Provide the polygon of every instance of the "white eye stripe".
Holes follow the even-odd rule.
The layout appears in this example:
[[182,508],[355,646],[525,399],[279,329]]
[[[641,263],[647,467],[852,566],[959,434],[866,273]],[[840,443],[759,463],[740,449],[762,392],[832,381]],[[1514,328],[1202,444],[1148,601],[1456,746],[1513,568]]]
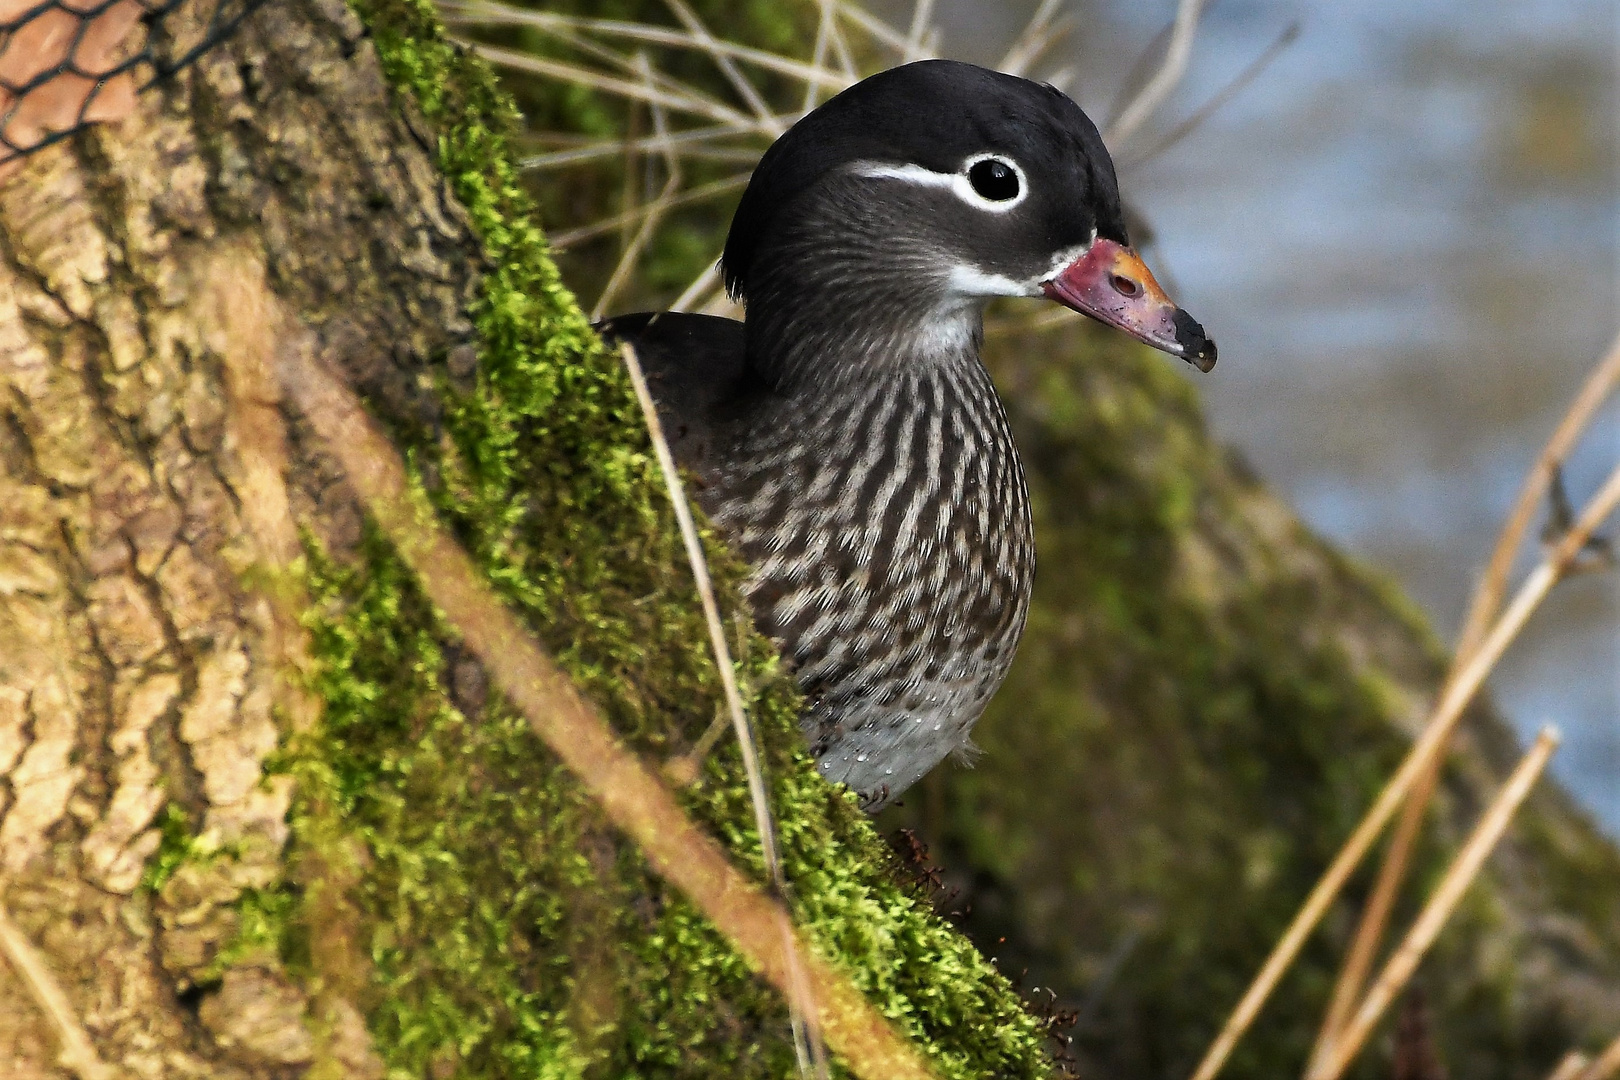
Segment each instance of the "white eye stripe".
[[[1027,196],[1029,189],[1026,175],[1016,162],[999,154],[979,154],[966,159],[959,172],[949,173],[938,172],[915,164],[895,164],[876,162],[858,162],[851,168],[855,175],[869,178],[898,180],[916,185],[948,189],[964,202],[978,209],[994,213],[1004,213],[1021,204]],[[975,165],[986,160],[999,161],[1011,169],[1018,179],[1018,192],[1012,198],[1001,200],[988,199],[975,191],[968,177],[969,170]]]

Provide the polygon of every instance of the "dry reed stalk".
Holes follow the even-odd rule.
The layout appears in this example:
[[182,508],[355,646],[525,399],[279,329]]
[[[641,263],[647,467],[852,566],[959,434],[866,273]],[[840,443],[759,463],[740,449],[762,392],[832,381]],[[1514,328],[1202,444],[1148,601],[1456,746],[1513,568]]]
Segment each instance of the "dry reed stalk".
[[1116,166],[1121,172],[1163,154],[1209,120],[1213,115],[1232,101],[1250,85],[1298,38],[1301,28],[1300,21],[1288,23],[1275,39],[1254,60],[1184,119],[1180,121],[1151,146],[1141,151],[1116,156]]
[[1067,32],[1072,24],[1068,19],[1060,20],[1055,17],[1064,0],[1042,0],[1018,37],[1003,56],[997,66],[1000,71],[1015,75],[1023,76],[1039,57]]
[[1307,1080],[1338,1080],[1364,1045],[1386,1009],[1410,979],[1424,955],[1432,945],[1540,776],[1561,739],[1556,730],[1547,726],[1505,784],[1447,870],[1441,882],[1420,913],[1409,932],[1391,956],[1344,1031],[1320,1066],[1307,1072]]
[[[711,649],[721,680],[731,725],[738,742],[767,874],[779,903],[788,902],[788,884],[780,856],[778,836],[770,806],[768,790],[755,739],[738,686],[733,663],[701,540],[653,400],[633,347],[624,343],[619,349],[645,420],[654,450],[675,513],[710,636]],[[784,951],[790,969],[788,1002],[801,1074],[826,1078],[827,1062],[815,1024],[816,1006],[791,948]],[[791,944],[791,926],[784,921],[782,929],[786,940]]]
[[809,64],[773,53],[720,39],[703,40],[691,33],[648,24],[576,16],[525,9],[488,1],[467,3],[449,0],[441,7],[447,25],[504,25],[527,26],[555,33],[567,33],[569,42],[577,41],[574,32],[593,32],[648,44],[694,49],[721,55],[830,89],[841,89],[849,83],[841,75],[815,63]]
[[[681,182],[680,160],[668,139],[669,132],[665,111],[659,106],[653,104],[650,108],[656,138],[663,139],[660,148],[665,165],[666,179],[659,193],[651,203],[639,210],[640,224],[635,234],[625,246],[616,265],[589,316],[594,321],[600,319],[615,296],[627,284],[641,254],[671,203]],[[651,67],[644,53],[637,53],[637,68],[650,86],[652,81]],[[626,178],[628,182],[634,172],[627,160]]]
[[651,87],[568,63],[492,45],[472,42],[466,43],[471,50],[493,64],[567,82],[619,96],[628,100],[661,105],[674,112],[697,116],[744,131],[752,128],[752,122],[746,115],[691,88],[679,91]]
[[1620,1074],[1620,1036],[1617,1036],[1604,1050],[1579,1076],[1578,1080],[1611,1080]]
[[[648,207],[636,208],[579,228],[557,233],[550,241],[553,250],[563,250],[584,240],[608,233],[623,225],[640,221],[648,215]],[[662,210],[690,204],[744,187],[749,179],[748,173],[725,178],[687,190],[671,197],[663,205]]]
[[12,921],[4,905],[0,902],[0,950],[56,1033],[60,1044],[58,1062],[81,1080],[114,1080],[118,1073],[99,1058],[89,1037],[62,988],[44,959]]
[[1137,96],[1119,114],[1104,133],[1105,142],[1114,147],[1127,141],[1165,101],[1184,75],[1190,60],[1192,45],[1204,0],[1180,0],[1163,63]]
[[925,58],[929,54],[925,44],[932,26],[932,17],[936,0],[914,0],[912,18],[906,35],[903,62],[911,62]]
[[757,121],[773,138],[779,136],[786,128],[753,85],[741,72],[728,52],[724,50],[684,0],[664,0],[667,5],[687,29],[699,48],[707,54],[751,109]]
[[[1553,478],[1620,379],[1620,342],[1618,338],[1590,373],[1524,479],[1510,514],[1497,538],[1487,570],[1475,590],[1447,680],[1454,678],[1476,648],[1498,609],[1511,567],[1537,510],[1545,498]],[[1381,943],[1437,784],[1443,755],[1436,755],[1413,787],[1381,863],[1378,875],[1338,977],[1311,1056],[1311,1070],[1322,1064],[1351,1014]]]
[[1433,713],[1394,777],[1390,779],[1324,874],[1276,945],[1193,1074],[1192,1080],[1212,1080],[1221,1067],[1348,879],[1430,762],[1441,750],[1465,709],[1505,650],[1552,587],[1567,572],[1592,532],[1620,505],[1620,470],[1618,466],[1586,507],[1575,524],[1529,576],[1476,651],[1445,686]]
[[723,849],[687,817],[656,774],[620,743],[601,716],[494,593],[463,550],[434,521],[432,511],[412,489],[399,454],[372,421],[354,393],[315,363],[308,349],[290,346],[281,349],[281,382],[373,517],[420,582],[424,591],[542,741],[573,771],[607,816],[640,849],[654,871],[682,891],[770,983],[787,995],[795,994],[794,969],[802,971],[816,1004],[825,1040],[862,1080],[928,1080],[933,1074],[914,1047],[898,1034],[841,972],[806,948],[792,927],[786,911],[729,861]]
[[1586,1055],[1577,1051],[1569,1051],[1545,1080],[1578,1080],[1591,1062]]

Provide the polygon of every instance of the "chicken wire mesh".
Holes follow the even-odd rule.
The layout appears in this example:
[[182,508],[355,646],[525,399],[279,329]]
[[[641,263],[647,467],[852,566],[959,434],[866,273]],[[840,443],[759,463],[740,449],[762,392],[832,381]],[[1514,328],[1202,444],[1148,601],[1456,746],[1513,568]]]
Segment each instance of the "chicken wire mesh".
[[0,0],[0,165],[64,139],[88,123],[119,119],[132,109],[135,94],[184,68],[209,48],[231,35],[264,0]]

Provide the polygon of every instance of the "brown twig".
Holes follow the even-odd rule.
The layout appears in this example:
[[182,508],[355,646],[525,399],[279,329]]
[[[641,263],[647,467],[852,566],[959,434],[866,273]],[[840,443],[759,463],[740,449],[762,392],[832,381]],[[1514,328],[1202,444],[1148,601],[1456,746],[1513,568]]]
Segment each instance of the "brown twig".
[[1384,1012],[1406,984],[1506,830],[1513,817],[1541,775],[1561,739],[1554,728],[1544,728],[1531,750],[1526,754],[1452,862],[1443,879],[1388,962],[1323,1063],[1307,1073],[1307,1080],[1338,1080],[1361,1049]]
[[1477,647],[1502,601],[1512,566],[1526,534],[1547,493],[1555,472],[1560,468],[1609,395],[1620,385],[1620,338],[1616,339],[1586,380],[1525,479],[1476,590],[1458,640],[1455,663],[1461,663]]
[[12,921],[4,905],[0,902],[0,949],[56,1033],[60,1044],[59,1063],[82,1080],[114,1080],[115,1070],[99,1058],[89,1037],[67,997],[44,959]]
[[[1525,478],[1512,509],[1498,537],[1488,567],[1474,594],[1447,680],[1453,679],[1475,650],[1499,607],[1513,561],[1556,473],[1620,379],[1620,342],[1619,338],[1591,372]],[[1414,786],[1385,853],[1373,888],[1338,977],[1311,1056],[1312,1069],[1322,1062],[1354,1007],[1381,943],[1438,781],[1441,756],[1437,754]]]
[[784,994],[795,994],[793,968],[802,970],[816,1001],[823,1036],[856,1074],[867,1080],[925,1080],[933,1075],[917,1051],[876,1012],[845,975],[807,949],[789,923],[787,912],[730,862],[718,843],[693,824],[652,769],[619,743],[606,722],[491,589],[460,546],[439,527],[420,493],[413,491],[400,456],[349,389],[320,367],[300,348],[283,349],[281,376],[287,391],[430,598],[541,740],[571,769],[613,823],[638,845],[654,871],[684,892],[761,974]]
[[1593,531],[1620,505],[1620,470],[1618,466],[1585,508],[1579,520],[1528,577],[1476,651],[1446,686],[1425,728],[1402,763],[1317,884],[1273,950],[1194,1073],[1193,1080],[1212,1080],[1219,1070],[1348,879],[1424,771],[1443,748],[1464,711],[1506,649],[1559,578],[1567,572]]
[[1127,141],[1160,106],[1184,76],[1191,56],[1192,44],[1204,0],[1180,0],[1163,63],[1153,77],[1110,125],[1104,133],[1104,140],[1113,148]]
[[[634,211],[640,216],[640,226],[624,248],[616,265],[589,316],[593,321],[601,318],[616,295],[628,282],[640,257],[679,188],[682,176],[679,157],[669,142],[667,118],[661,106],[655,104],[650,106],[656,137],[662,139],[661,151],[666,173],[665,181],[659,193],[651,203]],[[645,53],[638,53],[636,57],[638,70],[650,87],[652,83],[651,69]],[[634,170],[626,168],[627,181]]]

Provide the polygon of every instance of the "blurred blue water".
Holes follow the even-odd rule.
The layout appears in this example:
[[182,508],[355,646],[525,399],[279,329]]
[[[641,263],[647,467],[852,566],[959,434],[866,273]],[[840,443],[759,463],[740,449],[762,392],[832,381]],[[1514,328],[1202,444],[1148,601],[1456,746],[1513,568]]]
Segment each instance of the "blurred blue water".
[[[1301,22],[1300,38],[1239,98],[1166,154],[1122,171],[1122,187],[1159,236],[1148,259],[1222,344],[1221,367],[1200,382],[1218,435],[1239,447],[1317,530],[1398,576],[1449,638],[1523,473],[1587,370],[1617,330],[1616,97],[1617,13],[1613,0],[1350,0],[1328,5],[1269,0],[1216,0],[1202,22],[1192,67],[1156,129],[1161,132],[1225,85],[1291,21]],[[1620,833],[1620,591],[1613,576],[1581,578],[1560,588],[1492,679],[1493,692],[1523,733],[1555,721],[1567,736],[1553,769],[1614,836]],[[1070,92],[1102,122],[1135,58],[1173,14],[1173,0],[1098,0],[1073,6],[1080,28],[1036,73],[1073,65]],[[1033,4],[988,5],[957,0],[940,8],[949,53],[992,64]],[[1568,468],[1569,491],[1578,502],[1620,458],[1620,410],[1611,406]]]

